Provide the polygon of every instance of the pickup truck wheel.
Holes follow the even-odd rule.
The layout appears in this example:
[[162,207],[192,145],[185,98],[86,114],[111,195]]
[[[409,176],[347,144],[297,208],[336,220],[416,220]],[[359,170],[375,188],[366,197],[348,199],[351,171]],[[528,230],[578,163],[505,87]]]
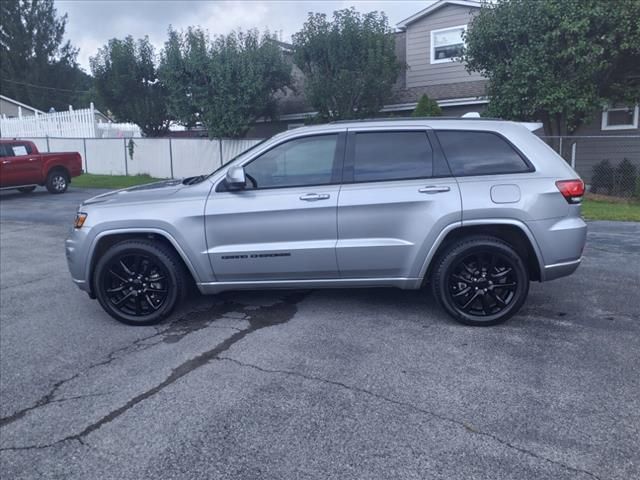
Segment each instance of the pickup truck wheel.
[[101,305],[107,313],[120,322],[131,325],[150,325],[158,323],[169,315],[184,296],[187,288],[186,276],[181,261],[172,250],[161,244],[143,239],[124,241],[114,245],[99,259],[94,272],[94,290]]
[[18,188],[18,191],[22,193],[30,193],[34,191],[36,187],[34,186],[30,186],[28,187],[22,187]]
[[45,185],[49,193],[55,194],[59,194],[63,193],[67,190],[69,182],[69,177],[65,170],[57,169],[50,172],[47,177]]
[[527,297],[529,285],[528,273],[524,261],[510,245],[494,237],[469,237],[452,244],[438,260],[432,279],[433,295],[449,315],[459,322],[473,326],[487,326],[502,323],[518,312]]

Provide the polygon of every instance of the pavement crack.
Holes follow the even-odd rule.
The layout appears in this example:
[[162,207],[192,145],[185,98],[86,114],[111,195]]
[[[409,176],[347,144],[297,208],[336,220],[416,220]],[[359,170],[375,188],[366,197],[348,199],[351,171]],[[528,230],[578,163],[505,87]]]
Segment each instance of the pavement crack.
[[[0,418],[0,427],[6,426],[24,417],[27,413],[60,401],[54,398],[61,387],[92,370],[109,364],[121,358],[121,353],[129,351],[134,352],[145,350],[157,344],[147,342],[156,338],[161,338],[169,343],[177,342],[188,334],[206,327],[222,315],[239,306],[231,302],[224,302],[211,308],[189,312],[172,322],[165,328],[156,328],[154,333],[137,339],[133,342],[109,352],[103,360],[91,364],[79,372],[69,377],[56,382],[46,394],[41,397],[32,405],[19,410],[10,415]],[[195,322],[182,322],[188,319],[195,319]],[[241,330],[234,327],[228,327],[239,331]],[[208,314],[207,319],[202,316]]]
[[372,391],[367,389],[351,385],[345,383],[316,376],[288,370],[270,369],[247,363],[226,356],[224,357],[217,357],[215,360],[231,362],[243,367],[254,369],[263,373],[287,375],[302,378],[310,381],[319,382],[339,387],[350,391],[356,393],[364,394],[394,405],[401,406],[432,417],[444,422],[450,423],[463,428],[469,432],[495,441],[508,448],[537,459],[560,467],[573,472],[586,475],[597,480],[602,480],[598,476],[590,471],[568,465],[560,461],[549,458],[528,449],[521,447],[501,438],[495,434],[480,430],[469,423],[429,410],[419,407],[411,403],[395,399]]
[[57,392],[62,386],[78,377],[82,373],[77,373],[69,377],[55,383],[46,394],[41,397],[32,405],[17,411],[8,416],[0,418],[0,428],[10,424],[24,417],[29,412],[61,400],[56,400],[55,396]]
[[[235,344],[250,334],[263,328],[284,324],[292,318],[297,311],[297,304],[306,296],[308,292],[294,292],[283,297],[281,302],[266,306],[246,310],[249,327],[236,332],[213,348],[202,353],[193,358],[186,361],[174,368],[166,379],[152,388],[136,396],[120,407],[110,412],[86,427],[78,433],[67,436],[55,442],[46,445],[18,446],[1,448],[0,451],[48,448],[67,441],[76,440],[84,444],[83,439],[90,434],[124,414],[134,407],[195,370],[218,358],[220,354],[228,350]],[[65,380],[58,383],[45,397],[50,397],[47,403],[49,403],[61,385],[70,380]],[[112,361],[110,354],[107,359],[99,364],[105,364]],[[164,334],[165,331],[150,336],[145,339]],[[30,410],[26,408],[22,416]],[[78,372],[72,379],[80,375]],[[36,404],[35,409],[42,405]],[[94,368],[97,364],[87,369]],[[140,339],[136,342],[144,341]]]

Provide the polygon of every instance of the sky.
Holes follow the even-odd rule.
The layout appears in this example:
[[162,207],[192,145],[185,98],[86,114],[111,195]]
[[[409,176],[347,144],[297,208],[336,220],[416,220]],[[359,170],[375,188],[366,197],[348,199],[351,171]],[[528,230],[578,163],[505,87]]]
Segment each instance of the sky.
[[300,29],[310,11],[330,14],[335,10],[354,6],[358,11],[365,12],[375,10],[387,13],[390,26],[395,27],[397,23],[430,5],[433,0],[308,0],[304,1],[262,0],[219,0],[213,1],[199,0],[56,0],[55,5],[59,15],[68,14],[66,37],[79,50],[78,61],[83,69],[89,73],[89,58],[111,38],[122,38],[130,34],[136,39],[147,35],[158,51],[163,46],[169,24],[181,31],[189,26],[200,26],[213,34],[226,34],[233,30],[256,28],[278,33],[283,41],[291,41],[291,35]]

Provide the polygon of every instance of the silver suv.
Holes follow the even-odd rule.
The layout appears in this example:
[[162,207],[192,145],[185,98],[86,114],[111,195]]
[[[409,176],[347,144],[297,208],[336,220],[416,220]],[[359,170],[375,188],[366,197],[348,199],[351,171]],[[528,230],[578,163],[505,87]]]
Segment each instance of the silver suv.
[[204,294],[240,289],[347,287],[394,287],[417,290],[429,283],[436,300],[454,319],[469,325],[491,325],[505,321],[519,310],[527,296],[530,281],[546,281],[573,273],[580,264],[587,228],[579,213],[585,186],[568,164],[523,124],[485,119],[411,119],[339,123],[295,129],[278,135],[250,149],[210,175],[162,182],[108,193],[90,199],[79,206],[75,226],[65,246],[72,279],[118,321],[136,325],[150,325],[168,316],[193,283]]

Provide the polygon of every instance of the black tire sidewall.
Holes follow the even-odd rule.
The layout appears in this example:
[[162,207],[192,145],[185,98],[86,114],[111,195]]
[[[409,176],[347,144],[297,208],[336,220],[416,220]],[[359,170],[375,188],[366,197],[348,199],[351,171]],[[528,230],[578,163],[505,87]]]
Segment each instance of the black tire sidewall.
[[[473,239],[459,242],[451,246],[440,259],[432,283],[434,296],[445,311],[458,322],[473,326],[488,326],[495,325],[505,322],[519,311],[528,295],[529,283],[528,273],[524,261],[510,246],[501,241],[487,238],[488,239]],[[448,291],[448,279],[454,267],[461,258],[479,252],[498,253],[506,258],[510,263],[516,274],[518,285],[512,302],[506,309],[494,315],[486,317],[480,317],[468,314],[459,310],[455,305]]]
[[[123,241],[115,245],[102,255],[94,269],[93,282],[94,291],[101,306],[110,316],[123,323],[136,326],[145,326],[157,324],[169,315],[183,297],[184,281],[173,257],[170,253],[148,241],[140,240]],[[112,305],[103,289],[103,278],[110,263],[116,258],[125,254],[134,254],[136,253],[153,256],[165,269],[169,277],[169,294],[161,308],[149,315],[140,317],[124,314]]]
[[[56,194],[61,194],[65,192],[68,188],[70,179],[68,174],[62,170],[58,169],[50,172],[47,177],[46,183],[46,187],[49,193]],[[53,182],[54,178],[58,176],[62,176],[65,180],[65,188],[62,190],[58,190],[54,187]]]

